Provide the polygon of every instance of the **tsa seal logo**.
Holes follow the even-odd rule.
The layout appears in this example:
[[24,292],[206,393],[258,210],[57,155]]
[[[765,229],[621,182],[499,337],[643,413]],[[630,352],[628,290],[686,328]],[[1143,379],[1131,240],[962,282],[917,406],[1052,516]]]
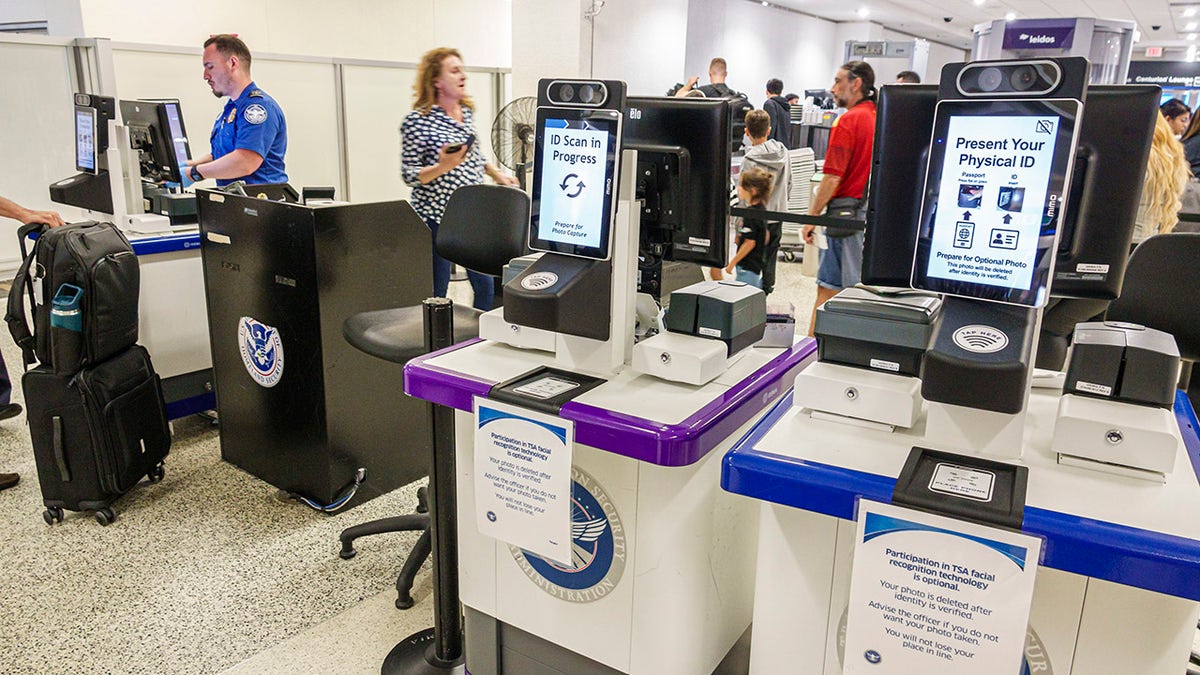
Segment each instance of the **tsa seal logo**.
[[625,535],[619,515],[611,499],[595,479],[577,467],[572,467],[572,559],[570,564],[562,564],[513,546],[508,547],[516,563],[529,579],[546,593],[565,601],[579,603],[593,602],[608,595],[616,586],[624,571],[627,553]]
[[261,124],[266,121],[268,114],[266,108],[260,104],[252,104],[245,109],[243,116],[246,121],[251,124]]
[[276,385],[282,376],[284,368],[284,354],[282,342],[277,329],[261,323],[250,317],[240,317],[238,329],[239,350],[244,364],[250,376],[260,385],[268,388]]

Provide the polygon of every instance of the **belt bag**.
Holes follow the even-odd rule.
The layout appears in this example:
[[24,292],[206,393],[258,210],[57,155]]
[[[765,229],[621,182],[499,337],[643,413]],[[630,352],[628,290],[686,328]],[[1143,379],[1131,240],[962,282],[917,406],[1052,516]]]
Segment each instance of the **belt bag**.
[[[861,199],[850,197],[833,198],[827,205],[825,216],[830,217],[857,220],[862,220],[859,215],[859,211],[863,203]],[[862,231],[861,229],[826,226],[825,235],[832,238],[844,238],[852,236]]]

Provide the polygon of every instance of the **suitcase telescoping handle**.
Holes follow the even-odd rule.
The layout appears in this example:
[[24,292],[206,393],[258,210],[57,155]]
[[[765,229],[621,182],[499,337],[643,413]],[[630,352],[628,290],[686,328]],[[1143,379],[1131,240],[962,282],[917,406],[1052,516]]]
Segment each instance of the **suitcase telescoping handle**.
[[28,295],[30,307],[36,307],[33,286],[29,278],[30,268],[36,256],[36,244],[27,250],[26,241],[30,234],[37,233],[40,237],[48,227],[44,224],[32,223],[23,226],[19,229],[18,234],[23,260],[14,278],[9,294],[5,319],[14,342],[21,348],[23,361],[26,368],[36,362],[35,351],[35,340],[28,324],[24,299]]

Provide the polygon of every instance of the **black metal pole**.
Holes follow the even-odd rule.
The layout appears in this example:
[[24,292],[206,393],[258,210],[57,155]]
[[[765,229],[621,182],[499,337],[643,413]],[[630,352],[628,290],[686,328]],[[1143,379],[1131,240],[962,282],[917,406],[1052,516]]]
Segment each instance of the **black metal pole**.
[[[381,672],[387,675],[391,673],[416,674],[464,673],[463,634],[459,594],[456,513],[456,474],[453,409],[429,403],[432,424],[429,463],[429,508],[434,588],[434,629],[419,632],[398,643],[385,660]],[[444,298],[428,298],[423,303],[426,352],[431,352],[453,344],[453,302]]]
[[[461,658],[464,650],[459,595],[456,516],[456,472],[454,430],[454,409],[430,403],[433,424],[430,460],[430,512],[433,574],[437,591],[434,616],[435,648],[439,661],[452,662]],[[427,352],[432,352],[453,345],[453,303],[445,298],[430,298],[423,302]]]

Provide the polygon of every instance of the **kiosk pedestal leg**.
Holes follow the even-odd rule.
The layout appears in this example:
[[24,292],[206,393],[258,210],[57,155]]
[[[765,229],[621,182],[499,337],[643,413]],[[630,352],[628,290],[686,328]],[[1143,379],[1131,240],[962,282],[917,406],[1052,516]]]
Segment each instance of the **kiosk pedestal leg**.
[[[451,673],[457,675],[465,674],[462,621],[459,600],[456,518],[454,423],[453,410],[430,403],[433,422],[431,452],[429,464],[429,507],[434,585],[434,626],[409,636],[396,645],[386,658],[381,669],[381,674],[427,675]],[[435,351],[453,344],[452,302],[443,298],[429,298],[423,302],[426,351]]]

